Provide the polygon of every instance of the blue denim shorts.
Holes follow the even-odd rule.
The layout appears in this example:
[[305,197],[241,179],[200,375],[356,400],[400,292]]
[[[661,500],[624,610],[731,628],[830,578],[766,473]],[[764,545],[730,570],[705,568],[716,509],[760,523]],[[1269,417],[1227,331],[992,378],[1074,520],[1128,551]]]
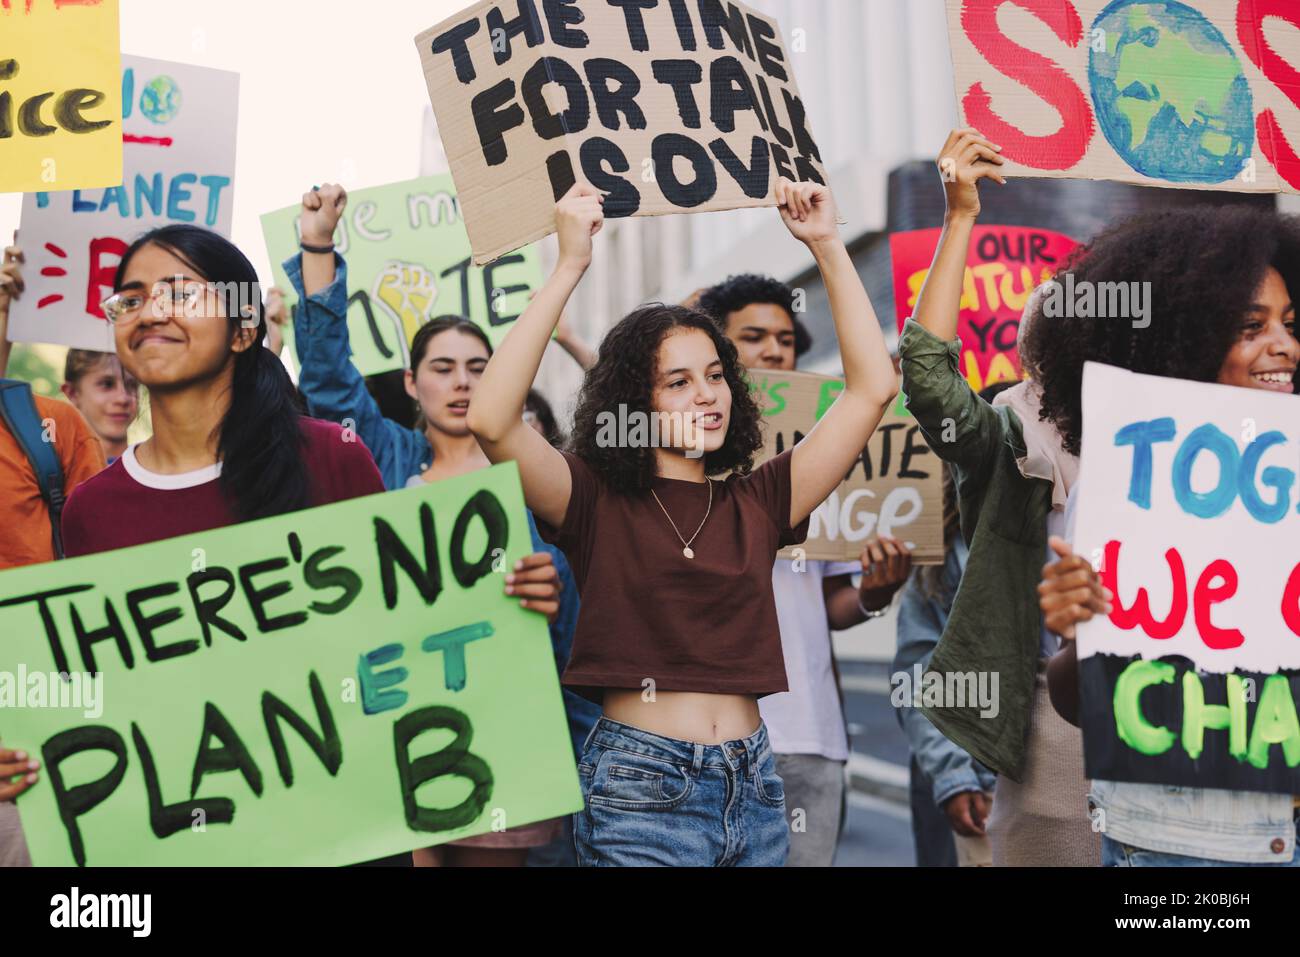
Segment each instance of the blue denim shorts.
[[749,737],[716,745],[704,745],[660,736],[601,716],[587,740],[578,767],[586,808],[574,817],[575,849],[580,866],[783,866],[790,846],[784,792],[764,725]]

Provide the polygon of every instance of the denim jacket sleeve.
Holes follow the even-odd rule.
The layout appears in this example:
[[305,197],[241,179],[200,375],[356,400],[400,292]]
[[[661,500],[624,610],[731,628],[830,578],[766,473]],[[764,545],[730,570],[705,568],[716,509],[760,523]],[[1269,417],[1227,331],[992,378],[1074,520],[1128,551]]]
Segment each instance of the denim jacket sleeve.
[[[929,597],[923,592],[915,572],[907,584],[900,601],[897,629],[897,649],[893,664],[894,674],[906,676],[906,687],[914,688],[916,675],[925,672],[945,626],[952,598],[960,581],[966,558],[965,543],[958,538],[949,550],[943,573],[942,595]],[[954,795],[969,791],[991,791],[996,782],[996,776],[941,733],[920,710],[908,702],[895,702],[897,714],[917,763],[931,782],[934,802],[937,808]]]
[[940,339],[910,318],[904,326],[899,346],[906,406],[916,419],[930,448],[958,469],[961,484],[968,490],[978,486],[987,478],[1002,445],[1005,425],[1001,416],[973,391],[959,370],[960,342]]
[[327,288],[307,297],[302,277],[302,256],[300,252],[282,264],[300,302],[294,316],[294,340],[299,362],[299,386],[312,416],[352,427],[373,456],[388,489],[401,489],[409,478],[431,462],[432,454],[423,435],[385,418],[367,389],[363,376],[352,362],[347,323],[347,268],[345,260],[335,252],[335,279]]

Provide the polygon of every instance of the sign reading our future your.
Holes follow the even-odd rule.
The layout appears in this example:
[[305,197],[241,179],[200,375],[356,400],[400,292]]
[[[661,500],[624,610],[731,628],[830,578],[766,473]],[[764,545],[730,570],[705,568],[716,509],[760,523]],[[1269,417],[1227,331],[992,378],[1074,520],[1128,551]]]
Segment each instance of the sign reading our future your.
[[955,79],[963,120],[1001,146],[1007,175],[1108,179],[1145,185],[1253,192],[1300,192],[1300,4],[1284,0],[947,0]]
[[50,676],[96,674],[94,707],[62,691],[30,706],[0,709],[0,739],[42,761],[42,779],[17,800],[26,840],[38,865],[344,865],[568,814],[582,807],[577,775],[546,622],[505,595],[502,572],[533,549],[516,468],[508,464],[446,481],[108,553],[0,572],[0,673]]
[[[348,328],[353,364],[366,376],[409,366],[408,344],[422,323],[442,315],[459,315],[471,319],[485,331],[494,347],[500,344],[543,280],[537,248],[529,245],[482,268],[474,266],[452,177],[441,175],[352,191],[334,237],[337,251],[346,258],[349,285]],[[282,262],[298,253],[300,205],[262,215],[262,226],[277,284],[284,290],[292,290]],[[291,323],[283,327],[293,356]],[[290,292],[289,308],[299,309]]]
[[719,0],[485,0],[416,37],[429,95],[462,203],[476,263],[485,262],[554,231],[554,203],[581,177],[606,194],[604,213],[611,218],[775,205],[774,185],[778,177],[826,183],[826,174],[778,23],[737,2]]
[[1300,397],[1257,390],[1139,375],[1091,363],[1085,368],[1083,446],[1074,525],[1076,552],[1091,559],[1114,596],[1112,615],[1083,624],[1078,633],[1086,772],[1090,778],[1224,789],[1300,794],[1300,562],[1297,469],[1300,465]]

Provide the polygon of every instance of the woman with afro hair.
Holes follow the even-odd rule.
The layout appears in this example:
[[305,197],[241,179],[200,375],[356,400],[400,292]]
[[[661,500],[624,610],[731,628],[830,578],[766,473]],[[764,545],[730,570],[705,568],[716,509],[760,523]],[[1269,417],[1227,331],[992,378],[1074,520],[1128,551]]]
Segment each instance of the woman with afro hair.
[[1097,290],[1104,284],[1134,284],[1146,306],[1125,316],[1060,317],[1047,286],[1030,299],[1021,327],[1021,361],[1031,380],[1003,394],[991,406],[975,396],[957,370],[957,321],[967,249],[980,208],[977,184],[983,178],[1001,183],[999,147],[970,129],[952,132],[939,159],[948,203],[944,231],[929,275],[900,341],[904,392],[933,449],[956,468],[963,533],[971,547],[968,568],[930,669],[939,673],[992,672],[999,676],[999,709],[992,717],[950,703],[922,710],[945,735],[1000,774],[988,828],[996,864],[1096,866],[1101,856],[1100,838],[1084,810],[1089,799],[1079,732],[1053,709],[1049,695],[1049,662],[1059,661],[1059,630],[1047,627],[1036,592],[1044,561],[1053,562],[1063,550],[1081,440],[1083,367],[1090,360],[1142,373],[1290,392],[1300,352],[1288,290],[1300,283],[1300,227],[1266,210],[1241,207],[1169,210],[1140,214],[1105,231],[1063,263],[1055,279],[1064,288]]
[[558,261],[554,273],[495,353],[470,404],[469,425],[492,461],[517,460],[526,499],[547,539],[562,547],[574,567],[583,602],[565,683],[603,705],[578,765],[586,807],[575,819],[575,841],[580,865],[783,865],[789,844],[782,787],[756,699],[788,689],[771,581],[777,551],[805,539],[810,512],[840,483],[897,392],[897,381],[877,318],[838,232],[832,195],[825,186],[779,180],[774,195],[786,228],[814,254],[827,288],[844,362],[846,387],[812,432],[792,449],[755,469],[751,461],[761,446],[760,414],[734,347],[707,315],[682,306],[647,305],[626,316],[607,335],[580,394],[569,451],[558,452],[520,418],[525,396],[562,309],[592,260],[592,238],[603,226],[602,194],[580,182],[557,203]]

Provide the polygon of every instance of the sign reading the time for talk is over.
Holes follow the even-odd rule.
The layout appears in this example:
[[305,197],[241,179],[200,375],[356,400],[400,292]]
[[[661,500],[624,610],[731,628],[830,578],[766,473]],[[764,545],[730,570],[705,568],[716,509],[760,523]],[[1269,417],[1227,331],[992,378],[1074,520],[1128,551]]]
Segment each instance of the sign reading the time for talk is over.
[[463,209],[476,263],[489,261],[554,231],[554,204],[580,177],[607,194],[604,210],[609,218],[773,205],[777,177],[826,183],[825,171],[777,22],[732,0],[485,0],[416,37],[431,100]]
[[505,595],[502,571],[533,549],[515,465],[508,464],[442,482],[88,557],[5,571],[0,577],[0,739],[41,759],[42,778],[17,801],[32,860],[41,865],[343,865],[569,814],[582,804],[546,621]]

